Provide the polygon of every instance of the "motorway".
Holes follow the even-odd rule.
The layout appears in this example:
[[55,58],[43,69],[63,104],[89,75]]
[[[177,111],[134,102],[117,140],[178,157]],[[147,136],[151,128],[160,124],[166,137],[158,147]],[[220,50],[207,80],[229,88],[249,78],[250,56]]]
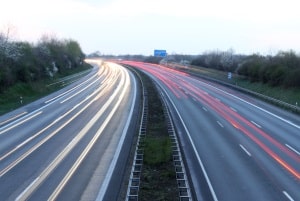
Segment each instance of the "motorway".
[[191,183],[194,188],[194,196],[196,200],[231,201],[268,201],[283,200],[292,201],[300,200],[300,117],[293,114],[236,91],[224,87],[163,66],[138,62],[126,61],[121,61],[121,65],[130,65],[147,73],[158,85],[168,103],[177,131],[190,176]]
[[[127,134],[131,128],[131,122],[135,121],[135,117],[138,89],[134,76],[124,68],[116,64],[107,62],[103,65],[97,61],[89,61],[94,67],[90,73],[80,80],[57,92],[0,117],[0,200],[104,200],[110,185],[114,185],[113,192],[117,196],[119,183],[110,184],[114,176],[114,171],[122,172],[122,165],[118,164],[119,158],[127,158],[122,154],[130,152],[122,150],[133,140]],[[115,181],[122,181],[119,174]]]

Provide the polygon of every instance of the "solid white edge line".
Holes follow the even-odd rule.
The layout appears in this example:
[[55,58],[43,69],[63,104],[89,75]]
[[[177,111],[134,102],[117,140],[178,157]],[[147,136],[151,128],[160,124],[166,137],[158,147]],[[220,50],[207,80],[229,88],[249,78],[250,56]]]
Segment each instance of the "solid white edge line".
[[251,157],[251,154],[243,145],[239,144],[239,145],[246,154]]
[[[26,117],[31,118],[30,115],[35,115],[36,113],[40,114],[43,109],[53,104],[54,103],[56,102],[54,101],[52,101],[43,106],[29,113],[14,121],[0,128],[1,132],[0,130],[0,135],[4,133],[6,131],[2,131],[5,130],[7,131],[15,127],[16,127],[15,124],[19,125],[23,123],[24,121],[25,123],[24,119],[28,118]],[[19,122],[22,121],[21,123]],[[10,128],[11,126],[12,128]]]
[[[80,155],[74,164],[68,172],[52,194],[48,199],[49,201],[52,200],[56,200],[56,199],[58,195],[70,178],[71,177],[82,162],[85,157],[93,146],[96,141],[100,136],[105,128],[108,124],[115,113],[120,104],[122,99],[120,99],[114,107],[110,113],[107,117],[104,122],[96,133],[96,134],[92,139],[84,150]],[[122,92],[122,96],[126,93]]]
[[60,101],[60,104],[62,104],[67,101],[71,99],[82,92],[83,91],[85,90],[94,84],[99,80],[100,80],[99,76],[98,78],[86,86],[75,93],[64,99],[65,100]]
[[42,111],[40,111],[36,113],[32,113],[31,112],[32,116],[28,116],[28,118],[24,119],[23,120],[18,122],[19,123],[14,124],[11,126],[6,128],[0,132],[0,136],[1,135],[6,132],[22,124],[23,123],[28,121],[41,114],[42,114]]
[[[115,97],[119,90],[119,86],[115,89],[114,93],[110,98],[104,105],[103,107],[92,119],[79,133],[65,148],[62,152],[60,152],[58,156],[46,167],[39,177],[32,182],[17,198],[20,200],[27,200],[31,193],[36,190],[37,187],[44,181],[46,177],[48,177],[57,166],[66,156],[74,147],[80,140],[84,135],[83,135],[86,131],[90,129],[93,123],[91,123],[96,121],[93,121],[99,118],[98,114],[99,115],[100,115],[104,112],[103,111],[107,109],[109,104],[111,104],[112,101]],[[54,133],[62,128],[71,121],[78,116],[76,115],[81,113],[81,111],[80,111],[63,125],[59,128],[54,131]],[[48,139],[44,138],[44,142],[42,144],[49,139],[52,135],[50,135]],[[90,105],[85,105],[85,106],[82,110],[82,111],[89,106]]]
[[284,117],[281,117],[267,110],[257,106],[245,100],[234,95],[230,93],[220,89],[216,87],[206,83],[199,80],[196,81],[200,82],[203,83],[203,84],[211,87],[224,93],[237,99],[238,100],[239,100],[249,105],[266,113],[278,119],[295,127],[299,129],[300,129],[300,125],[295,124],[288,120],[283,118]]
[[285,144],[286,146],[297,154],[300,155],[300,152],[296,150],[296,149],[291,146],[287,144]]
[[80,86],[84,84],[90,80],[91,80],[98,75],[96,74],[92,76],[88,79],[76,86],[56,96],[44,102],[46,104],[47,104],[55,100],[56,99],[58,99],[62,97],[68,93],[70,93],[70,92],[75,90],[80,87]]
[[37,177],[23,192],[14,200],[19,201],[28,190],[38,181],[39,177]]
[[[63,118],[69,114],[82,104],[88,99],[86,97],[84,100],[80,102],[70,110],[66,112],[61,116],[56,119],[51,123],[49,124],[44,128],[37,133],[32,136],[18,145],[13,149],[2,156],[0,157],[0,161],[2,160],[15,151],[33,139],[38,136],[43,132],[52,126],[56,123],[58,122]],[[101,87],[100,86],[99,90],[94,91],[88,98],[90,98],[94,95],[99,91],[100,91]],[[1,178],[1,173],[0,176]]]
[[213,188],[210,180],[203,164],[194,144],[189,131],[184,122],[179,112],[174,103],[166,91],[161,85],[158,81],[157,83],[162,87],[160,88],[164,91],[168,98],[170,102],[173,106],[178,116],[179,117],[182,124],[189,138],[190,142],[198,160],[200,166],[205,178],[209,188],[214,201],[218,201],[218,199],[215,192]]
[[286,191],[282,191],[285,196],[291,201],[295,201],[294,200]]
[[[109,170],[107,174],[97,196],[96,201],[102,201],[106,192],[114,170],[121,151],[121,148],[124,142],[126,134],[127,134],[128,128],[130,124],[133,114],[134,104],[132,104],[132,106],[130,110],[130,118],[128,118],[128,121],[127,121],[120,140],[116,151],[112,161],[110,165]],[[134,99],[133,101],[135,104],[136,100],[136,91],[137,85],[136,87],[136,82],[135,78],[133,78],[134,84]],[[132,74],[129,75],[132,76]],[[123,66],[122,68],[124,68]]]
[[0,122],[0,126],[1,126],[8,122],[13,121],[15,119],[16,119],[21,116],[25,114],[27,114],[27,112],[25,111],[17,115],[15,115],[15,116],[8,119],[4,121]]

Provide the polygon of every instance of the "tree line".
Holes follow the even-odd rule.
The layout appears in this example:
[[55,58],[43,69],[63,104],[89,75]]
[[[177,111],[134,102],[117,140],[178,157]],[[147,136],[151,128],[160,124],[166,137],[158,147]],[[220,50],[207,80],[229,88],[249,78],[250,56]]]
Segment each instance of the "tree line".
[[51,78],[57,75],[62,75],[67,74],[70,69],[76,68],[82,65],[85,56],[82,51],[78,42],[71,39],[58,39],[54,37],[44,36],[35,44],[27,42],[11,40],[7,35],[0,33],[0,93],[6,88],[11,86],[19,82],[23,82],[27,83]]
[[207,52],[194,58],[191,62],[192,65],[200,66],[208,68],[212,68],[224,71],[234,72],[240,75],[244,76],[252,82],[260,82],[269,84],[273,86],[296,87],[300,87],[300,56],[293,51],[279,51],[276,55],[272,56],[271,55],[263,56],[259,54],[246,55],[242,55],[234,54],[234,50],[229,50],[227,51],[215,51]]

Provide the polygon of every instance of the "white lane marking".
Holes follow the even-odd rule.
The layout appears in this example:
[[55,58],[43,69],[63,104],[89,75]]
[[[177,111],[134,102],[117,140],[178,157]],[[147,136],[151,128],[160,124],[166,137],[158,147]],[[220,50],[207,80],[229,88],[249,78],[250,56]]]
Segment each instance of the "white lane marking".
[[[34,183],[29,186],[18,196],[19,200],[27,200],[32,193],[37,189],[39,185],[41,185],[44,181],[71,151],[79,142],[92,127],[95,123],[100,117],[109,107],[122,89],[123,89],[123,94],[125,94],[124,83],[124,79],[122,79],[122,81],[118,84],[117,88],[113,91],[113,93],[103,106],[97,113],[80,131],[73,139],[56,157],[43,171],[38,178],[34,182]],[[53,132],[55,133],[62,128],[67,124],[70,122],[86,109],[93,101],[92,100],[89,104],[85,105],[85,107],[63,125],[55,131]],[[101,127],[106,127],[107,123],[102,125],[100,128],[105,129]],[[113,110],[116,111],[118,105],[116,105]],[[111,117],[110,116],[112,112],[111,112],[108,117],[109,121]],[[48,140],[49,139],[44,139],[43,143]],[[118,104],[123,100],[119,99]],[[30,153],[35,150],[35,149],[30,151]],[[96,101],[98,97],[95,98]],[[50,137],[46,137],[50,139],[51,135]]]
[[[0,161],[1,161],[10,155],[23,146],[41,134],[46,130],[56,123],[56,122],[60,121],[63,117],[68,115],[73,110],[71,110],[67,112],[62,116],[60,116],[60,117],[56,119],[51,123],[47,126],[45,127],[37,133],[33,135],[11,150],[2,156],[0,157]],[[4,172],[0,171],[0,177],[2,177],[3,173]]]
[[[16,146],[16,149],[18,149],[33,139],[34,139],[35,136],[32,136],[30,137],[24,141],[20,144]],[[1,159],[2,161],[2,156]]]
[[295,201],[294,200],[286,191],[282,191],[285,196],[291,201]]
[[237,110],[235,108],[231,107],[229,108],[235,112],[237,112]]
[[194,98],[191,99],[196,102],[198,101]]
[[[95,95],[102,90],[104,85],[98,89],[96,90],[82,101],[75,106],[70,110],[64,113],[65,114],[61,116],[56,119],[51,123],[47,126],[34,135],[29,138],[21,143],[11,150],[4,155],[0,157],[0,161],[1,161],[23,146],[38,136],[46,130],[52,126],[56,123],[58,122],[63,118],[69,114],[82,104],[88,99]],[[0,177],[4,174],[2,173],[4,172],[0,171]],[[92,103],[94,101],[93,99]],[[45,107],[44,105],[43,107]]]
[[76,79],[73,81],[71,82],[76,82],[78,79],[79,76],[84,74],[87,73],[92,72],[92,70],[87,70],[85,71],[84,71],[80,73],[65,77],[56,82],[49,84],[46,86],[50,86],[60,83],[64,83],[64,81],[69,80],[75,78],[77,78],[77,80]]
[[[193,149],[198,161],[205,178],[206,181],[210,190],[210,192],[214,201],[218,201],[217,195],[216,194],[214,190],[211,182],[205,168],[203,163],[200,157],[198,152],[197,151],[196,147],[192,139],[189,131],[180,114],[174,103],[167,92],[160,83],[161,82],[157,82],[161,87],[161,88],[167,96],[169,100],[176,112],[181,121],[184,128],[188,136],[188,137]],[[203,108],[204,110],[204,107]],[[196,193],[197,195],[197,192]]]
[[[28,114],[27,114],[19,119],[15,120],[15,121],[8,124],[2,127],[1,129],[4,129],[12,126],[16,127],[13,125],[17,124],[19,125],[20,123],[18,122],[22,121],[28,117],[30,117],[30,115],[33,115],[38,112],[43,110],[45,108],[49,106],[55,102],[56,101],[52,101],[52,99],[50,100],[45,102],[46,104],[47,102],[47,104],[33,111]],[[95,75],[90,78],[91,79],[93,77],[97,76]],[[77,87],[81,85],[82,83],[77,86]],[[0,136],[2,133],[3,132],[0,132]],[[25,120],[24,122],[26,122]]]
[[[0,172],[0,178],[14,167],[27,157],[51,138],[63,128],[71,121],[76,117],[76,115],[73,119],[73,117],[71,118],[65,123],[57,129],[52,133],[46,137],[41,140],[43,141],[41,141],[33,147],[31,148],[26,152],[2,170]],[[15,149],[8,153],[3,157],[6,157],[18,148],[15,148]],[[35,136],[40,134],[42,132],[40,132],[35,135]]]
[[[103,200],[104,192],[106,192],[108,187],[109,181],[110,181],[114,170],[117,163],[117,158],[118,160],[121,150],[121,148],[124,143],[125,137],[127,133],[133,114],[134,104],[131,105],[133,106],[131,106],[128,121],[127,121],[124,129],[116,151],[112,161],[109,168],[108,173],[107,173],[103,183],[96,199],[97,201],[99,200]],[[136,92],[137,86],[135,78],[133,78],[134,82],[134,98],[133,103],[135,103],[136,99]]]
[[296,149],[291,146],[287,144],[285,144],[286,146],[297,154],[300,155],[300,152],[296,150]]
[[101,78],[98,78],[91,83],[75,93],[65,99],[60,102],[61,104],[67,101],[77,95],[91,86],[99,80]]
[[19,122],[14,124],[11,126],[1,131],[0,134],[1,135],[6,132],[16,127],[25,122],[26,122],[39,115],[42,114],[42,111],[40,111],[36,113],[31,116],[30,116],[27,118]]
[[44,102],[46,104],[65,95],[66,94],[78,88],[82,85],[89,81],[90,80],[97,76],[97,74],[94,75],[87,80],[76,86],[70,89],[65,92],[58,95]]
[[37,177],[23,192],[14,200],[18,201],[21,200],[22,196],[37,182],[39,178],[40,177]]
[[300,125],[295,124],[288,120],[283,118],[284,117],[281,117],[267,110],[253,104],[245,100],[234,95],[227,92],[216,87],[201,81],[197,80],[199,82],[203,83],[203,84],[213,88],[226,94],[237,99],[238,100],[239,100],[249,105],[266,113],[278,119],[295,127],[299,129],[300,129]]
[[251,157],[251,154],[243,145],[239,144],[239,145],[246,154]]
[[[45,142],[53,136],[58,132],[66,125],[69,123],[81,113],[90,105],[96,100],[100,97],[102,96],[102,94],[97,92],[102,91],[102,85],[98,90],[93,92],[93,94],[98,94],[93,100],[88,103],[84,105],[83,109],[82,109],[72,117],[65,123],[57,129],[51,134],[49,135],[40,142],[36,146],[32,148],[15,161],[13,162],[8,166],[2,170],[0,172],[0,177],[1,177],[5,174],[11,169],[25,158],[31,153],[39,147]],[[69,114],[75,109],[73,108],[55,120],[50,124],[31,137],[30,140],[26,140],[26,142],[28,142],[38,136],[57,122]],[[21,144],[10,151],[0,158],[2,160],[24,145],[24,143]],[[79,105],[83,104],[86,101],[84,100],[80,102]],[[51,104],[55,102],[52,102],[48,104]],[[45,107],[47,106],[43,106],[42,108]]]
[[204,107],[202,107],[203,110],[207,112],[208,110]]
[[250,122],[256,126],[256,127],[261,128],[262,128],[260,125],[253,121]]
[[217,121],[217,123],[218,123],[220,127],[224,128],[223,124],[221,122]]
[[1,126],[6,123],[12,121],[17,118],[25,114],[27,114],[27,112],[22,112],[24,113],[21,113],[15,116],[0,123],[0,127]]

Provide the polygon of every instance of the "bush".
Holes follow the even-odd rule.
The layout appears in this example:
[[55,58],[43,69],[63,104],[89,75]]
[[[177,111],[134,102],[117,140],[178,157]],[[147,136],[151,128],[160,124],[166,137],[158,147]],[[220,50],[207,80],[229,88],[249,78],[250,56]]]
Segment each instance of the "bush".
[[10,41],[9,38],[0,33],[0,93],[5,89],[19,82],[23,82],[26,83],[51,78],[57,73],[63,75],[68,73],[71,68],[76,68],[83,64],[84,57],[85,57],[78,43],[73,40],[59,40],[53,37],[44,36],[36,46],[27,42],[20,42]]

